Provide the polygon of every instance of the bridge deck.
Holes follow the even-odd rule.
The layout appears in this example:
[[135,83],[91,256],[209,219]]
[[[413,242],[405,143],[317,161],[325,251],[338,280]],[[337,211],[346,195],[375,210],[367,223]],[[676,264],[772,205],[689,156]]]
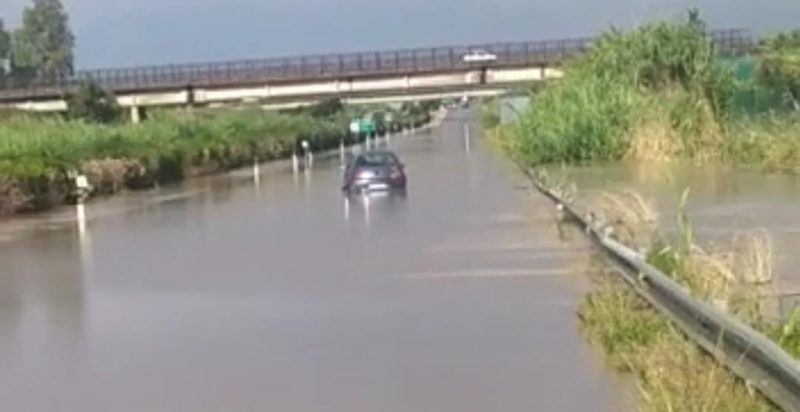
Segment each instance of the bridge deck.
[[[324,79],[341,79],[451,72],[473,69],[477,67],[498,68],[529,66],[553,66],[588,49],[594,40],[589,38],[499,43],[465,46],[455,46],[359,53],[245,60],[234,61],[79,71],[73,75],[59,78],[41,79],[23,86],[12,82],[0,88],[0,102],[7,102],[46,99],[70,93],[81,81],[91,79],[115,93],[184,89],[194,87],[214,88],[269,83],[317,81]],[[712,31],[710,35],[721,52],[747,51],[753,43],[748,31],[740,29]],[[496,55],[497,59],[491,62],[477,63],[464,62],[461,56],[475,50],[482,50]]]

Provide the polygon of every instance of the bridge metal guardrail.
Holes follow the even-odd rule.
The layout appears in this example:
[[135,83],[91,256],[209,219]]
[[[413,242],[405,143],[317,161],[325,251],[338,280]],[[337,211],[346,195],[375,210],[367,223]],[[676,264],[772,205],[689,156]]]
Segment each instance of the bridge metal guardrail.
[[[91,70],[79,71],[73,75],[16,84],[12,82],[0,87],[0,99],[20,99],[63,95],[71,90],[83,80],[92,79],[111,91],[157,90],[193,87],[221,87],[241,84],[345,78],[448,71],[481,67],[545,66],[558,64],[588,49],[594,41],[590,37],[558,40],[496,43],[344,54],[241,60],[235,61]],[[710,32],[710,36],[721,52],[748,50],[752,44],[750,32],[742,29],[729,29]],[[484,50],[497,56],[496,61],[481,63],[464,62],[462,56],[474,50]]]
[[600,226],[587,211],[581,210],[547,187],[542,176],[522,167],[523,171],[539,192],[548,198],[587,234],[595,245],[599,247],[610,259],[625,282],[684,332],[689,338],[737,375],[754,386],[765,396],[785,411],[795,412],[800,411],[800,362],[793,358],[774,342],[737,319],[723,312],[710,304],[693,298],[687,290],[668,276],[646,262],[642,255],[617,241]]

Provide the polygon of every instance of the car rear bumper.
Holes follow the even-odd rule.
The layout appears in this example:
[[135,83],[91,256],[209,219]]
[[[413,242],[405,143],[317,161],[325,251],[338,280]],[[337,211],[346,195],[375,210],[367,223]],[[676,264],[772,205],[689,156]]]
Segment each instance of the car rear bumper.
[[379,179],[364,179],[362,180],[358,179],[345,186],[344,189],[352,191],[361,190],[390,190],[405,189],[406,183],[405,179],[395,179],[381,178]]

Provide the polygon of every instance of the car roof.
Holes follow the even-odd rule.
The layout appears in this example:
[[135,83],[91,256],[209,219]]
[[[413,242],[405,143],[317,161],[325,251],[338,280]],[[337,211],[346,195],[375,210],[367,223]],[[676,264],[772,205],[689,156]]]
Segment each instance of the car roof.
[[372,155],[389,155],[393,156],[398,157],[396,153],[392,151],[388,150],[383,150],[378,149],[374,150],[370,150],[363,152],[359,154],[359,157],[363,156]]
[[361,162],[376,163],[376,161],[380,163],[390,164],[391,163],[400,162],[399,158],[394,152],[386,150],[371,150],[366,152],[361,153],[353,159],[354,162],[359,163]]

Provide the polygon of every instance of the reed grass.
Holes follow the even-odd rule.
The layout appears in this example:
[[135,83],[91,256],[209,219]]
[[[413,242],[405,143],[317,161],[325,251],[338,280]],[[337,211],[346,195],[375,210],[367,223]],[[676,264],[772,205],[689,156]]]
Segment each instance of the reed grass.
[[738,80],[735,65],[730,59],[718,55],[706,34],[705,25],[696,14],[685,20],[651,23],[629,31],[613,29],[603,33],[588,52],[565,65],[565,78],[548,84],[531,94],[532,104],[516,124],[516,132],[507,136],[511,142],[506,145],[514,156],[530,165],[547,163],[631,159],[650,161],[656,160],[691,159],[701,162],[725,162],[780,171],[800,172],[800,116],[783,108],[758,114],[748,114],[740,108],[742,98],[755,90],[769,89],[753,80]]
[[[640,396],[640,409],[646,411],[768,411],[776,409],[771,403],[690,341],[613,273],[615,269],[603,259],[595,258],[585,270],[598,285],[584,300],[578,311],[582,331],[590,341],[598,343],[607,354],[613,367],[636,375]],[[615,225],[614,235],[629,246],[647,251],[647,261],[684,286],[697,298],[712,302],[760,330],[765,331],[792,354],[800,355],[800,308],[788,319],[778,323],[765,322],[763,301],[759,299],[753,285],[771,281],[773,256],[771,239],[763,230],[737,235],[729,245],[698,246],[685,210],[690,192],[684,192],[681,198],[677,222],[678,234],[670,238],[664,235],[652,221],[658,217],[647,200],[629,191],[602,193],[589,203],[600,222]]]

